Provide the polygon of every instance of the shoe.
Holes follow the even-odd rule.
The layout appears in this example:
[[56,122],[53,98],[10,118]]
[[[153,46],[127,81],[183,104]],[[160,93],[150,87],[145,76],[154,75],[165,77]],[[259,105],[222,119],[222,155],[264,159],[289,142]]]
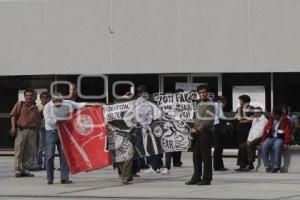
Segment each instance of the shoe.
[[53,181],[52,180],[48,180],[47,184],[50,185],[54,184],[53,183]]
[[133,184],[127,181],[122,181],[122,184],[124,185]]
[[201,180],[199,181],[194,181],[190,180],[190,181],[185,182],[185,185],[196,185],[201,182]]
[[199,182],[198,185],[200,186],[207,185],[211,185],[211,181],[207,181],[203,180]]
[[61,184],[69,184],[73,183],[72,180],[68,180],[62,179],[61,182]]
[[34,177],[34,174],[32,174],[28,172],[23,172],[22,175],[22,177]]
[[270,171],[273,173],[278,173],[276,172],[280,171],[280,168],[274,168]]
[[242,171],[244,171],[244,172],[253,170],[254,168],[253,164],[251,164],[247,165],[244,169],[243,167]]
[[131,177],[126,181],[129,182],[133,181],[133,178]]
[[21,172],[17,172],[19,173],[15,173],[15,177],[18,178],[23,177],[23,173]]
[[44,169],[41,167],[33,167],[28,169],[30,171],[42,171]]
[[242,170],[243,172],[245,167],[240,166],[237,170],[236,168],[235,171],[241,172]]
[[145,175],[146,174],[152,174],[157,172],[151,167],[148,168],[150,169],[144,170]]
[[162,175],[166,175],[170,174],[170,170],[166,168],[164,168],[161,172]]
[[134,177],[140,177],[140,175],[136,174],[131,175]]
[[182,167],[183,162],[182,164],[182,162],[177,162],[179,163],[173,163],[173,167]]
[[216,171],[227,171],[230,170],[224,167],[221,168],[215,169],[213,170]]
[[270,173],[272,170],[272,168],[270,166],[266,168],[266,173]]

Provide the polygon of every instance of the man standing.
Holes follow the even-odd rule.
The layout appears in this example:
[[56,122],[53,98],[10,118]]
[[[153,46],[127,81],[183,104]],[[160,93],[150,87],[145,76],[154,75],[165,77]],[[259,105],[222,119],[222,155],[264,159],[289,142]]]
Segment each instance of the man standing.
[[[195,144],[193,150],[193,158],[194,172],[191,180],[185,183],[187,185],[210,185],[212,178],[212,167],[211,144],[211,139],[213,131],[214,118],[215,108],[214,102],[208,98],[208,85],[199,85],[197,88],[197,92],[200,98],[196,107],[196,118],[194,127],[191,132],[194,136]],[[202,162],[204,166],[203,174],[202,171]]]
[[31,89],[27,89],[24,93],[25,102],[21,101],[15,104],[13,109],[10,114],[11,118],[11,127],[12,125],[11,133],[14,138],[16,135],[14,148],[15,154],[15,177],[24,177],[26,176],[33,177],[34,175],[28,172],[25,168],[26,168],[25,163],[32,162],[34,159],[36,140],[37,135],[36,135],[39,122],[39,113],[34,101],[34,96],[35,92]]
[[221,120],[224,120],[225,116],[223,110],[224,105],[225,107],[226,101],[226,100],[224,96],[218,96],[217,98],[217,102],[215,102],[215,112],[214,131],[214,145],[213,160],[214,170],[217,171],[227,171],[228,169],[224,167],[224,164],[222,156],[223,152],[223,142],[224,138],[223,136]]
[[260,139],[263,134],[264,128],[267,123],[268,120],[266,118],[263,114],[262,108],[258,107],[254,109],[254,112],[252,124],[247,141],[243,143],[239,146],[237,165],[240,166],[237,170],[236,168],[235,171],[249,171],[255,168],[253,164],[255,160],[256,152],[256,148],[260,143]]
[[58,133],[58,125],[67,121],[69,116],[75,109],[79,109],[85,107],[87,103],[77,103],[73,101],[67,100],[63,100],[61,95],[59,94],[54,96],[50,102],[45,105],[43,112],[45,121],[46,137],[46,167],[48,184],[53,184],[54,176],[54,167],[55,147],[57,147],[59,153],[60,161],[60,178],[62,184],[69,184],[73,182],[69,178],[69,171],[67,163],[65,159],[64,152],[63,152],[60,140]]
[[42,154],[45,154],[46,140],[45,122],[43,114],[43,110],[45,105],[49,102],[49,96],[48,92],[45,91],[40,94],[40,98],[41,102],[37,105],[40,115],[40,119],[41,119],[40,123],[39,132],[38,131],[39,137],[37,151],[37,161],[38,167],[41,171],[41,169],[45,170],[46,168],[46,156]]

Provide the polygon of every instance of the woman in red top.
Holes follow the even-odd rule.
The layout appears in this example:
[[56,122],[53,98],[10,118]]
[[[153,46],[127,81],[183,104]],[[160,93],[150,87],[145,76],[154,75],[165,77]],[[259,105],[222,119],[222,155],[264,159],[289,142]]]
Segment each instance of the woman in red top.
[[[274,109],[270,118],[264,129],[264,134],[261,139],[262,145],[262,155],[264,164],[266,168],[266,172],[271,172],[275,173],[279,171],[280,171],[281,163],[281,156],[282,148],[287,150],[289,144],[291,140],[291,123],[289,119],[282,113],[282,108],[274,108]],[[271,154],[272,150],[273,152],[271,156]]]

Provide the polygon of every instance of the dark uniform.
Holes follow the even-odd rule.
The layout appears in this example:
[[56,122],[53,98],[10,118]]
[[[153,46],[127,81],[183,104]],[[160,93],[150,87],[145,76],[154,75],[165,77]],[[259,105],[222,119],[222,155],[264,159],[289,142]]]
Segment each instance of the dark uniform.
[[[207,185],[211,183],[212,177],[212,165],[211,146],[213,130],[214,118],[215,109],[214,102],[208,99],[205,101],[198,101],[196,109],[196,114],[195,127],[200,126],[204,126],[201,130],[194,134],[194,140],[193,157],[194,173],[190,181],[186,182],[187,185],[195,185],[193,184]],[[203,165],[203,173],[202,170],[202,163]]]

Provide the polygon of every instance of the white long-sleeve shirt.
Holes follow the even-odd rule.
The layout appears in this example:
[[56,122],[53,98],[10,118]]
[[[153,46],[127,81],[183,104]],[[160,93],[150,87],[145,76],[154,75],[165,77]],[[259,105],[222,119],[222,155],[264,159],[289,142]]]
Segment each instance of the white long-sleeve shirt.
[[248,138],[247,140],[251,142],[252,141],[256,139],[261,137],[263,134],[264,128],[268,121],[266,117],[264,115],[260,116],[262,117],[256,118],[253,119],[251,128],[249,132]]
[[217,102],[215,104],[215,118],[214,125],[216,125],[220,123],[220,120],[218,119],[224,119],[225,117],[223,110],[223,108],[221,104]]
[[45,121],[45,129],[48,130],[54,130],[58,128],[56,124],[57,122],[57,120],[67,120],[68,117],[70,113],[72,113],[75,109],[79,109],[84,107],[88,104],[84,103],[78,103],[73,101],[67,100],[63,100],[62,104],[58,107],[54,105],[53,101],[51,101],[45,105],[43,112]]

